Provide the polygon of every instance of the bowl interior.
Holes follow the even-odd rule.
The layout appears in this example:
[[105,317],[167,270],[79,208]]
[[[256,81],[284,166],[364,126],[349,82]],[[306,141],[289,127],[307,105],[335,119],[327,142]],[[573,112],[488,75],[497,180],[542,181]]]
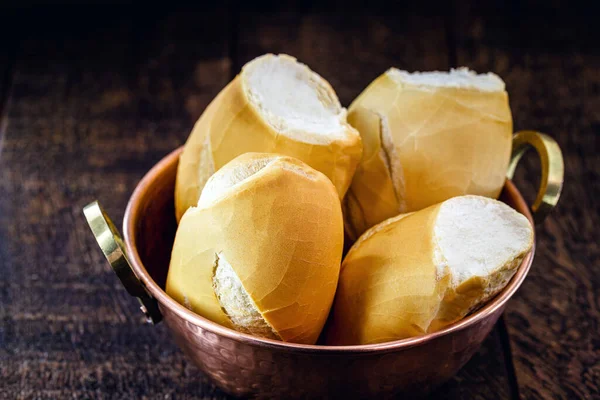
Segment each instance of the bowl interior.
[[[167,156],[146,174],[135,190],[128,204],[124,222],[124,230],[128,253],[136,273],[161,304],[163,299],[168,299],[171,306],[175,302],[164,293],[171,252],[177,227],[174,208],[174,190],[178,160],[182,147]],[[531,264],[533,254],[528,254],[517,272],[505,289],[483,307],[464,319],[435,333],[419,337],[420,338],[432,337],[473,322],[468,320],[479,318],[504,304],[521,284]],[[526,216],[533,225],[533,220],[525,201],[512,183],[508,180],[500,196],[501,200]],[[218,331],[229,330],[200,317],[205,328]],[[175,303],[180,315],[191,314],[188,310]],[[411,342],[411,338],[389,343]],[[232,331],[230,332],[238,337],[247,335]],[[256,342],[265,340],[252,337]],[[352,347],[369,347],[374,345]]]
[[[143,196],[136,197],[140,200],[136,205],[133,242],[143,266],[152,279],[161,289],[165,290],[169,264],[177,227],[174,204],[174,191],[178,156],[174,162],[163,166],[159,163],[156,167],[162,167],[153,175],[154,179],[143,186]],[[136,191],[140,189],[141,182]],[[125,232],[128,227],[124,227]]]

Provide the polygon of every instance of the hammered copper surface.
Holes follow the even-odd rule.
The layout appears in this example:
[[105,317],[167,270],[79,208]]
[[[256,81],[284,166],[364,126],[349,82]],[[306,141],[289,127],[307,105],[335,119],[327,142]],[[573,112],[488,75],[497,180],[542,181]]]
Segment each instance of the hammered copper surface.
[[[193,313],[171,299],[163,290],[175,229],[173,202],[173,188],[180,148],[169,155],[153,168],[138,185],[128,205],[124,222],[124,232],[127,249],[134,271],[158,302],[165,321],[178,344],[194,363],[220,387],[231,394],[261,398],[283,397],[288,398],[324,397],[345,398],[386,397],[401,393],[425,393],[453,376],[475,353],[502,313],[507,301],[521,284],[532,262],[533,252],[528,255],[507,287],[495,298],[481,309],[459,322],[438,332],[420,337],[374,345],[333,347],[290,344],[246,335],[220,326]],[[533,221],[527,205],[513,184],[508,180],[501,198]]]
[[260,398],[304,398],[308,397],[347,398],[387,397],[399,393],[425,393],[454,375],[475,353],[503,311],[503,307],[496,309],[478,322],[454,333],[437,337],[412,346],[399,344],[379,349],[345,349],[291,348],[287,346],[267,346],[217,334],[195,323],[182,318],[167,307],[163,307],[164,318],[174,334],[175,340],[191,359],[219,386],[229,393]]

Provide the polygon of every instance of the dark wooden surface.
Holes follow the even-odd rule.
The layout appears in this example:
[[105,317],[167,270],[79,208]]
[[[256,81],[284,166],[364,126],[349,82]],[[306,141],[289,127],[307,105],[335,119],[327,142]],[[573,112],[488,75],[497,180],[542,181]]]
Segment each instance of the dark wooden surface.
[[[265,4],[256,7],[228,5],[212,10],[178,7],[172,10],[142,6],[73,6],[0,9],[0,398],[227,398],[192,366],[171,340],[164,326],[144,326],[135,302],[127,295],[102,257],[81,215],[82,206],[98,198],[115,221],[121,221],[128,198],[137,182],[153,164],[184,141],[201,111],[247,60],[266,52],[284,52],[294,55],[330,80],[345,106],[375,77],[392,65],[410,70],[446,69],[458,65],[498,72],[507,82],[516,129],[533,128],[549,133],[560,143],[565,156],[566,182],[560,206],[538,229],[536,258],[528,279],[508,305],[507,312],[479,352],[456,377],[435,392],[431,398],[457,399],[558,398],[600,398],[600,288],[599,267],[600,125],[600,31],[592,14],[574,6],[558,11],[547,2],[510,3],[502,8],[457,2],[434,7],[427,3],[389,11],[385,5],[363,5],[340,13],[341,5],[309,6],[299,2],[287,8]],[[534,198],[539,170],[535,157],[526,158],[515,181],[529,199]]]

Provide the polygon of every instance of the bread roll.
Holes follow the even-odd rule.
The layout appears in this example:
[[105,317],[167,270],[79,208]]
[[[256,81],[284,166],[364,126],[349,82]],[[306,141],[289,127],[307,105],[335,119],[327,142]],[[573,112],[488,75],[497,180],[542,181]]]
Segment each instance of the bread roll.
[[346,193],[362,152],[360,134],[346,122],[346,113],[328,82],[292,57],[285,55],[276,56],[269,54],[255,59],[244,66],[241,72],[210,104],[197,122],[187,141],[179,163],[175,193],[176,216],[178,221],[188,207],[195,206],[206,182],[213,173],[235,157],[246,152],[263,152],[276,153],[296,157],[327,176],[333,183],[340,198]]
[[166,292],[174,299],[198,314],[227,327],[264,337],[299,343],[315,344],[330,310],[338,280],[343,244],[343,221],[338,194],[328,178],[297,159],[273,154],[246,153],[229,162],[208,180],[197,206],[188,209],[182,218],[176,236],[167,281]]
[[407,215],[402,215],[389,219],[367,231],[353,246],[343,261],[338,288],[334,302],[332,322],[327,334],[327,344],[343,345],[366,344],[402,339],[435,331],[464,317],[503,289],[533,245],[533,232],[529,221],[522,215],[503,203],[482,196],[461,196]]
[[504,82],[494,74],[477,75],[473,72],[463,68],[446,72],[409,73],[392,68],[370,84],[349,108],[348,121],[360,132],[364,146],[363,154],[345,201],[346,230],[353,240],[370,227],[398,214],[419,210],[455,196],[471,194],[497,198],[503,186],[511,151],[512,119]]

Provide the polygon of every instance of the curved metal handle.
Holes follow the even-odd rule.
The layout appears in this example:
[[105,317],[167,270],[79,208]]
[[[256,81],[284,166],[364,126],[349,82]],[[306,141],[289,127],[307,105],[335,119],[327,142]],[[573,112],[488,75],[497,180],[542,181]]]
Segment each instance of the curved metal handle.
[[508,167],[507,178],[512,180],[517,166],[522,157],[530,148],[534,148],[538,153],[541,163],[542,176],[536,199],[531,208],[534,219],[536,223],[541,223],[557,204],[561,193],[564,177],[564,164],[561,150],[556,141],[546,134],[534,131],[518,131],[513,138],[511,159]]
[[125,247],[117,229],[96,200],[86,206],[83,210],[84,215],[97,242],[107,260],[130,295],[136,297],[141,304],[140,309],[144,314],[148,323],[156,324],[162,320],[162,315],[158,307],[157,301],[152,297],[143,284],[138,278],[131,267],[125,251]]

